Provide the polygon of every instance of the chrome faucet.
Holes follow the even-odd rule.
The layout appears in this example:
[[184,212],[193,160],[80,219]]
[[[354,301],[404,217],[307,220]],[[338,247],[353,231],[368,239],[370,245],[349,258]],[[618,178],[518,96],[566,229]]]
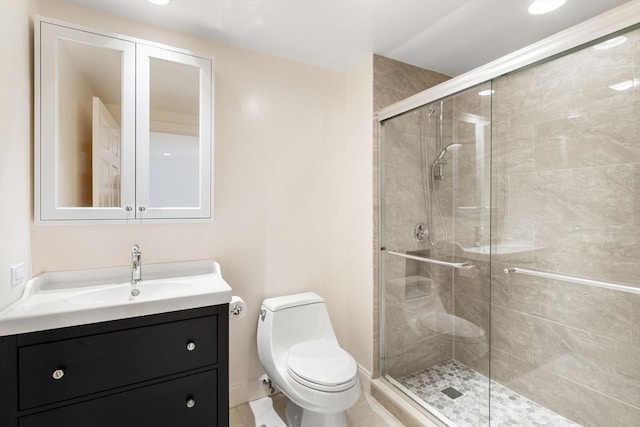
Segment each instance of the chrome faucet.
[[141,257],[142,252],[140,248],[139,244],[134,244],[131,254],[132,258],[131,281],[132,288],[131,295],[135,297],[141,292],[135,286],[142,280]]

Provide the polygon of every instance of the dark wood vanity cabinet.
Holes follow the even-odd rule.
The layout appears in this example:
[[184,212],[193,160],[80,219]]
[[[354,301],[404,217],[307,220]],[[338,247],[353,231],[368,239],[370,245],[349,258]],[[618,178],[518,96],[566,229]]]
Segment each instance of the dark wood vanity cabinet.
[[214,306],[4,337],[0,337],[0,427],[201,427],[228,426],[228,304]]

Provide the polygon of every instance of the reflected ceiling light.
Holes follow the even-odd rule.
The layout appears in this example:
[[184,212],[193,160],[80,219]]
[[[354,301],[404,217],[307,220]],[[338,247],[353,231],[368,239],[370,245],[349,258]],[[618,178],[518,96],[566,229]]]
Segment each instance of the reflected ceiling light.
[[620,36],[607,40],[592,47],[597,50],[602,50],[607,49],[623,44],[627,39],[625,36]]
[[163,156],[167,156],[167,157],[171,156],[171,153],[165,152],[164,151]]
[[169,4],[170,0],[146,0],[153,4],[158,5],[165,5]]
[[609,86],[609,89],[610,88],[617,91],[622,91],[627,90],[631,88],[640,84],[640,81],[637,79],[632,79],[634,80],[629,80],[625,81],[615,84]]
[[488,90],[483,90],[479,92],[478,93],[479,96],[487,96],[491,95],[495,93],[495,90],[494,90],[486,89]]
[[548,13],[557,9],[563,5],[567,0],[536,0],[529,6],[528,13],[536,15]]

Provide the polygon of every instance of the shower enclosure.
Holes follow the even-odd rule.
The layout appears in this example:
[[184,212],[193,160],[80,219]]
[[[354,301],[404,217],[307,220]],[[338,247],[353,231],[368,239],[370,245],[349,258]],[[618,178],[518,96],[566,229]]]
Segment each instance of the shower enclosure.
[[640,30],[637,25],[488,80],[484,83],[429,100],[422,105],[382,117],[380,131],[381,226],[380,230],[381,376],[403,395],[414,401],[445,426],[567,426],[628,427],[640,425]]

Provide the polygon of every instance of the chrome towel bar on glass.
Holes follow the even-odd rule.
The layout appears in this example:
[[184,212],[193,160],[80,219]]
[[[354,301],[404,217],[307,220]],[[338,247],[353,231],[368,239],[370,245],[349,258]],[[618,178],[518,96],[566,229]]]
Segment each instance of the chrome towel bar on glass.
[[386,250],[389,254],[414,260],[433,264],[446,266],[458,269],[469,269],[474,267],[473,265],[466,262],[456,263],[449,262],[413,255],[411,255],[404,253],[390,250]]
[[516,267],[503,269],[506,274],[516,273],[540,277],[563,281],[590,286],[620,291],[629,293],[640,294],[640,287],[636,287],[627,285],[612,283],[578,277],[565,275],[549,272],[527,269]]

